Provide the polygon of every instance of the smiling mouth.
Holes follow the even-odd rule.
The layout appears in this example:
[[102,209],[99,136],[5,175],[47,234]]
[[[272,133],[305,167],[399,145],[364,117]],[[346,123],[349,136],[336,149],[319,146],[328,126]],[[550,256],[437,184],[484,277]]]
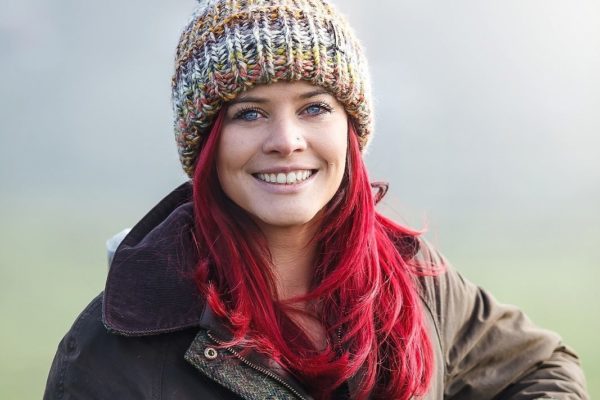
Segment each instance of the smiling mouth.
[[258,173],[252,175],[259,180],[269,183],[284,185],[296,184],[304,181],[311,177],[316,171],[314,170],[299,170],[295,171],[291,171],[286,173],[282,172],[276,173]]

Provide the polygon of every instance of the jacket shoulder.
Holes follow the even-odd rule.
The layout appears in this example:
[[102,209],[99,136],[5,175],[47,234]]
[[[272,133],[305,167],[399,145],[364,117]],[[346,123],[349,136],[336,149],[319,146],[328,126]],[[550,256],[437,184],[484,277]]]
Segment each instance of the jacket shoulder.
[[[114,334],[107,330],[102,321],[102,306],[103,298],[101,293],[84,309],[60,343],[51,367],[47,382],[44,399],[76,399],[154,398],[152,394],[161,390],[160,385],[163,366],[168,361],[167,353],[179,353],[181,361],[187,347],[193,339],[195,332],[186,331],[165,335],[138,337],[128,337]],[[177,368],[185,369],[186,365],[181,365]]]
[[[102,323],[102,294],[100,294],[83,310],[59,344],[47,381],[44,400],[55,399],[98,398],[119,398],[118,392],[114,392],[114,380],[121,378],[115,373],[114,368],[126,368],[124,364],[127,358],[126,353],[118,350],[121,346],[119,338],[109,333]],[[131,388],[131,383],[126,386]]]
[[487,291],[463,278],[441,254],[425,241],[421,241],[420,251],[416,258],[416,267],[437,273],[420,276],[418,285],[423,303],[434,320],[437,337],[443,355],[445,379],[445,396],[449,398],[524,398],[526,392],[536,398],[571,399],[586,399],[585,380],[576,355],[562,343],[561,338],[555,333],[541,328],[532,323],[522,311],[514,306],[500,303]]

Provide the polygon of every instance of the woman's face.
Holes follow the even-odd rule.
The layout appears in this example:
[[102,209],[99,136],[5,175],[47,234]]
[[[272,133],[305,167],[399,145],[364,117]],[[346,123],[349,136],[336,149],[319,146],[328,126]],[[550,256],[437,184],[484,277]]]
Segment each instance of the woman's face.
[[219,181],[226,195],[239,206],[249,213],[263,230],[273,227],[290,227],[303,225],[313,220],[334,195],[338,189],[343,178],[346,160],[348,125],[346,112],[341,104],[331,95],[321,88],[302,81],[255,86],[228,104],[217,151],[217,165]]

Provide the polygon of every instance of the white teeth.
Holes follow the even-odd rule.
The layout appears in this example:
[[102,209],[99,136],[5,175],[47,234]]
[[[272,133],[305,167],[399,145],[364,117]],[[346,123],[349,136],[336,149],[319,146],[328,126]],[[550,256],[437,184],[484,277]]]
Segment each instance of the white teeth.
[[258,179],[269,183],[286,184],[293,184],[301,182],[309,178],[313,173],[309,170],[299,170],[286,173],[281,172],[276,174],[274,173],[259,173],[255,175]]
[[293,172],[289,172],[286,177],[286,182],[287,184],[291,184],[296,182],[296,174]]

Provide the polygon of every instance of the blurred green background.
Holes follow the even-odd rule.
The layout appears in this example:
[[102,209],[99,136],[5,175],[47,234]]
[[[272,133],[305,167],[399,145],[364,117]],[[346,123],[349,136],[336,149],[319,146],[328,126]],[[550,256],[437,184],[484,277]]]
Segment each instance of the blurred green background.
[[[427,237],[471,280],[492,291],[499,300],[521,306],[536,323],[559,332],[581,356],[592,398],[599,394],[600,351],[593,338],[600,328],[599,264],[597,258],[600,233],[600,5],[597,1],[509,0],[501,2],[455,1],[380,1],[338,0],[363,41],[370,61],[376,105],[376,135],[366,157],[373,179],[390,181],[391,189],[381,208],[387,214],[414,227],[427,229]],[[177,37],[195,4],[193,0],[106,2],[0,0],[0,85],[0,317],[0,399],[40,399],[57,343],[82,309],[102,289],[107,269],[104,242],[113,234],[134,224],[145,212],[185,178],[178,165],[171,127],[170,78]]]

